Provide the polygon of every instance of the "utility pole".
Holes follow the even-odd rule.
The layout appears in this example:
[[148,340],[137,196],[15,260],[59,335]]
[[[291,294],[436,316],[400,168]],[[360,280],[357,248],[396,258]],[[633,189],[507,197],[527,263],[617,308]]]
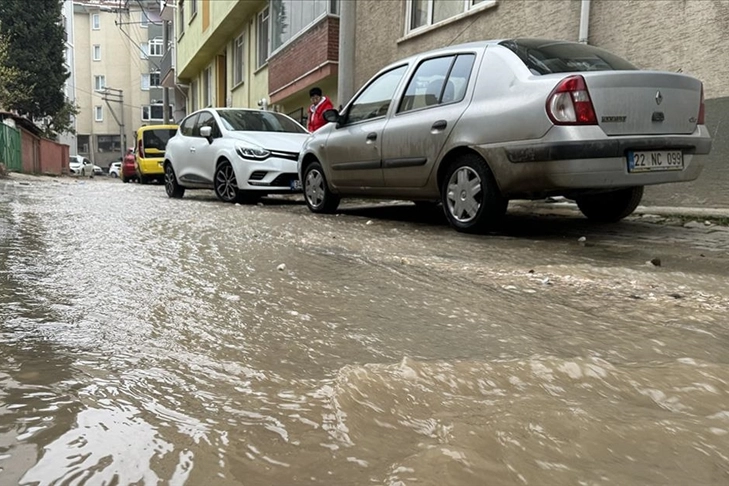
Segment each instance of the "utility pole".
[[[169,87],[163,87],[163,123],[168,126],[169,122],[169,111],[170,106],[169,95]],[[163,59],[169,52],[169,32],[170,22],[164,19],[163,26]],[[162,76],[162,73],[159,74]]]
[[[122,157],[123,157],[126,151],[126,143],[123,102],[123,90],[105,87],[103,91],[101,92],[102,100],[105,101],[113,117],[119,126],[120,130],[120,149]],[[118,103],[120,108],[120,117],[117,117],[113,107],[111,106],[110,102]]]

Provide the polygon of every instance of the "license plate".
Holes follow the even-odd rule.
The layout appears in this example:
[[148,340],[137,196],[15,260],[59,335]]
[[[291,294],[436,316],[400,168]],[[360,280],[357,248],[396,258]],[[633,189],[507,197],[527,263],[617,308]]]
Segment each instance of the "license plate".
[[628,152],[627,158],[628,162],[628,169],[630,173],[643,172],[663,171],[676,170],[684,170],[684,161],[682,151],[644,151]]
[[293,190],[301,190],[302,188],[301,181],[297,179],[296,180],[292,180],[290,186],[292,191]]

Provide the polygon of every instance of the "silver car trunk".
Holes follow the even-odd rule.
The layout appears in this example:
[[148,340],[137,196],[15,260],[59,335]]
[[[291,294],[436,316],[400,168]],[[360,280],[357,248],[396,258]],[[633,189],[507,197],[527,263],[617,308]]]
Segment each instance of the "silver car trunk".
[[598,122],[603,131],[609,135],[685,134],[693,133],[696,128],[701,96],[701,82],[686,75],[662,72],[640,71],[606,71],[604,72],[584,72],[580,73],[584,78],[596,112]]

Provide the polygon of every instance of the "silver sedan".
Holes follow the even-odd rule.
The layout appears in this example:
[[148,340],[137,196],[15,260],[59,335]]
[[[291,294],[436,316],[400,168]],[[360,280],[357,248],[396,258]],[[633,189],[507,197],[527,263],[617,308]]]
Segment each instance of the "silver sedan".
[[342,197],[376,197],[441,202],[450,224],[459,231],[480,232],[491,228],[505,214],[509,199],[535,199],[559,195],[575,199],[581,211],[590,219],[606,222],[618,221],[632,213],[640,202],[645,185],[690,181],[698,178],[712,142],[704,121],[703,84],[686,74],[638,70],[632,63],[601,49],[584,44],[536,39],[511,39],[464,44],[421,54],[396,62],[378,72],[340,113],[333,109],[324,114],[330,123],[313,134],[304,145],[298,164],[307,204],[313,212],[335,212]]

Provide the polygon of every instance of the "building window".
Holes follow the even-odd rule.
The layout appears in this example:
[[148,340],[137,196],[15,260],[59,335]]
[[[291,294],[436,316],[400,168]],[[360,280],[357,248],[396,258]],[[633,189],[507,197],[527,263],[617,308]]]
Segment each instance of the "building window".
[[197,0],[189,0],[190,2],[190,21],[197,13]]
[[140,86],[141,90],[145,90],[145,91],[150,89],[150,74],[144,73],[142,74],[141,75],[141,81]]
[[145,10],[141,10],[140,13],[140,27],[143,28],[148,28],[149,24],[149,18],[147,13]]
[[[142,121],[164,121],[164,104],[153,104],[151,105],[146,105],[142,106]],[[173,116],[174,106],[170,105],[168,108],[168,119],[172,120]]]
[[497,0],[407,0],[408,10],[408,31],[435,24],[464,13],[475,7],[485,4],[495,4]]
[[94,88],[96,91],[100,91],[104,90],[106,86],[105,83],[105,76],[101,75],[96,75],[98,76],[94,76]]
[[212,107],[212,101],[213,77],[212,68],[208,67],[204,72],[203,85],[203,90],[205,107]]
[[287,42],[308,28],[312,24],[323,16],[329,13],[334,13],[332,7],[336,5],[336,2],[321,0],[302,1],[300,0],[270,0],[270,6],[271,10],[270,14],[271,18],[271,50],[275,51]]
[[190,89],[191,95],[190,94],[191,111],[193,112],[198,110],[199,103],[198,102],[198,83],[196,80],[191,83]]
[[90,154],[90,139],[89,135],[77,135],[77,140],[78,152],[81,154]]
[[143,59],[148,59],[149,55],[149,47],[148,43],[142,43],[139,45],[140,53],[140,58]]
[[262,67],[267,61],[270,51],[269,20],[269,9],[267,6],[263,11],[258,14],[258,23],[257,40],[258,44],[257,53],[257,67]]
[[160,87],[161,85],[161,78],[160,73],[158,70],[157,72],[153,72],[149,74],[150,83],[150,87]]
[[237,38],[235,39],[233,49],[233,84],[236,85],[240,84],[243,80],[244,72],[245,53],[244,46],[244,35],[242,34]]
[[117,152],[121,151],[121,135],[97,135],[97,149],[98,153]]
[[148,50],[148,56],[156,56],[158,57],[163,55],[163,48],[164,44],[162,38],[156,38],[149,41]]
[[93,45],[93,61],[100,61],[101,59],[101,46],[99,45]]
[[180,0],[178,6],[178,20],[177,25],[179,29],[179,35],[183,34],[185,30],[185,24],[184,19],[185,21],[184,8],[184,0]]
[[92,14],[91,17],[92,29],[95,30],[100,30],[100,14]]
[[103,107],[101,106],[96,106],[94,107],[94,111],[95,121],[98,122],[102,122],[103,120]]

